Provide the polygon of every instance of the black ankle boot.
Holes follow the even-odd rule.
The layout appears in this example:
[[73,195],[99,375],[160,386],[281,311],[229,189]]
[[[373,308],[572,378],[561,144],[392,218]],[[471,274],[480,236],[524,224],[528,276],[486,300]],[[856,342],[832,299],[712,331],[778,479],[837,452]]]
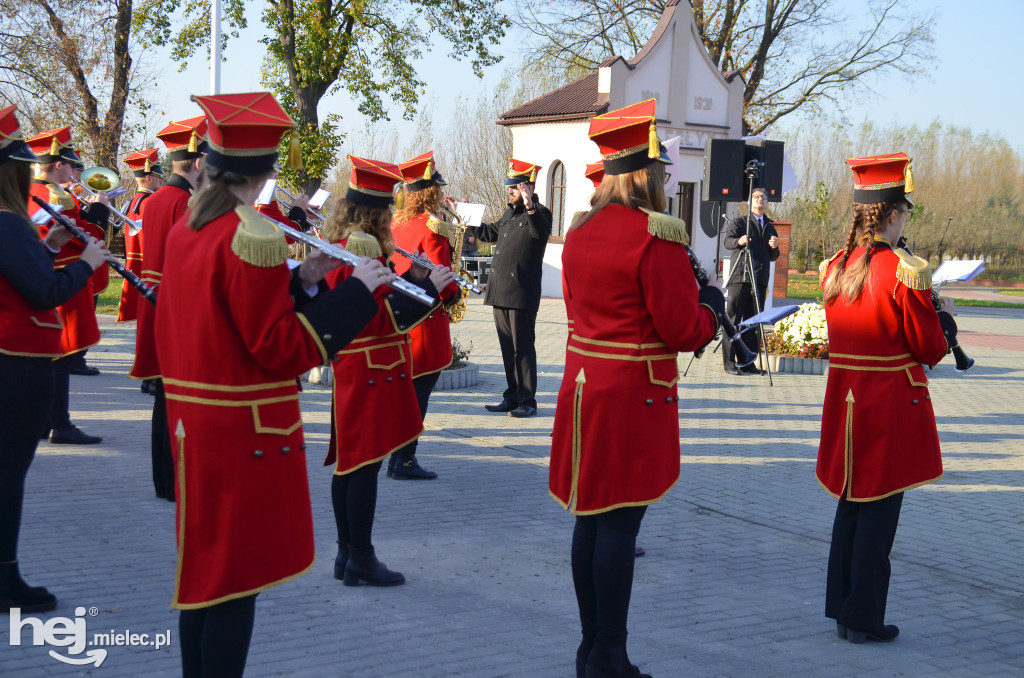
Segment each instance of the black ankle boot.
[[334,578],[337,580],[343,580],[345,575],[345,570],[350,554],[350,545],[340,540],[337,542],[338,546],[338,553],[337,553],[334,565]]
[[37,613],[50,611],[56,608],[56,598],[43,587],[30,587],[22,580],[18,568],[17,561],[6,563],[0,563],[0,613],[9,613],[12,608],[19,608],[22,613]]
[[390,479],[393,475],[396,464],[396,460],[397,458],[395,454],[391,454],[388,459],[387,471],[386,474]]
[[653,678],[648,674],[641,673],[638,667],[630,663],[625,647],[611,647],[603,645],[595,644],[586,662],[586,678]]
[[590,637],[584,636],[577,650],[576,657],[576,678],[586,678],[586,667],[587,659],[594,645],[594,638]]
[[347,586],[357,586],[361,581],[373,586],[396,586],[405,583],[405,578],[401,573],[390,570],[376,558],[374,549],[371,545],[368,549],[351,548],[349,558],[345,568],[343,583]]

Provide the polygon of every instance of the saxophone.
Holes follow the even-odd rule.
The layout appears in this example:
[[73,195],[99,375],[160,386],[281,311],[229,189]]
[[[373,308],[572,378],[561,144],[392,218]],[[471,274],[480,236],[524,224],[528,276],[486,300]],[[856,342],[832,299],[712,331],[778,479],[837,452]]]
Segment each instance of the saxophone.
[[[452,269],[459,275],[471,282],[475,282],[475,278],[461,266],[461,255],[466,231],[468,227],[457,213],[443,205],[444,210],[451,218],[455,226],[453,236],[454,242],[450,241],[452,248]],[[446,310],[450,323],[457,323],[462,321],[467,309],[468,296],[470,291],[468,287],[460,287],[460,297]]]

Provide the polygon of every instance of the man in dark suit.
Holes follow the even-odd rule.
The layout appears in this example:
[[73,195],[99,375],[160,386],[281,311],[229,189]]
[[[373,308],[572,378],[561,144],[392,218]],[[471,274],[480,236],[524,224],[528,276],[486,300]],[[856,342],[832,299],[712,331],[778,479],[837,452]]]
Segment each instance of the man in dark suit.
[[[728,291],[727,314],[735,325],[764,309],[770,273],[770,262],[775,261],[780,255],[778,235],[772,221],[765,214],[767,195],[762,187],[753,190],[750,215],[735,218],[728,227],[724,241],[726,249],[732,250]],[[736,367],[734,352],[730,341],[726,338],[723,342],[723,357],[725,372],[737,375],[744,373],[760,374],[760,370],[752,364],[740,369]],[[744,342],[753,353],[757,354],[759,350],[760,333],[753,329],[742,334]],[[752,292],[750,276],[740,257],[743,251],[748,251],[755,279],[756,301]]]
[[534,195],[536,173],[541,167],[510,158],[508,175],[504,183],[508,190],[508,208],[496,223],[482,223],[476,234],[479,240],[494,243],[492,266],[486,290],[485,303],[492,306],[508,385],[500,404],[485,406],[490,412],[506,412],[513,417],[528,417],[536,414],[537,365],[535,343],[535,325],[540,302],[544,251],[552,229],[552,216],[550,210],[537,202]]

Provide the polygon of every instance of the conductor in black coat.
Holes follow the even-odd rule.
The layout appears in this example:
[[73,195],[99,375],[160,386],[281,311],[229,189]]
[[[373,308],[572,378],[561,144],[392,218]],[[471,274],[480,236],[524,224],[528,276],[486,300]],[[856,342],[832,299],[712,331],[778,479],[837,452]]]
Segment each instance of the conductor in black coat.
[[[730,274],[726,313],[737,327],[741,321],[755,315],[764,308],[770,273],[770,262],[777,260],[780,255],[778,235],[772,221],[765,214],[767,195],[763,188],[755,188],[752,196],[748,239],[748,216],[737,217],[728,225],[724,241],[726,249],[732,250],[730,270],[736,272]],[[749,365],[741,370],[736,368],[733,349],[730,341],[726,338],[723,343],[723,357],[725,372],[738,375],[744,372],[761,373],[755,366]],[[753,296],[750,278],[745,266],[736,271],[736,266],[741,266],[740,254],[744,249],[749,252],[756,284],[757,300]],[[757,330],[753,329],[743,333],[743,340],[753,354],[757,354],[760,335]]]
[[484,406],[491,412],[507,412],[514,417],[528,417],[536,414],[537,365],[535,342],[535,325],[540,302],[544,252],[552,227],[552,216],[550,210],[537,202],[534,195],[534,183],[538,166],[511,159],[508,176],[504,183],[508,190],[508,208],[497,222],[482,224],[477,230],[478,240],[494,243],[492,267],[486,290],[485,303],[492,306],[507,382],[501,404]]

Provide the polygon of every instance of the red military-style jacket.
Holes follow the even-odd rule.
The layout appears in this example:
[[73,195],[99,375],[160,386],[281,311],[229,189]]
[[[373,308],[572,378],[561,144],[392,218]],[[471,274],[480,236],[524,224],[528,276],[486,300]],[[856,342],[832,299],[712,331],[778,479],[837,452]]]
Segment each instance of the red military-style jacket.
[[[57,309],[62,328],[59,357],[64,357],[87,349],[99,343],[101,337],[95,313],[93,284],[97,278],[91,277],[90,282]],[[30,196],[35,196],[51,204],[62,204],[66,209],[61,213],[90,236],[102,238],[102,231],[96,226],[82,219],[73,197],[66,191],[57,185],[44,179],[33,179],[30,188]],[[85,246],[76,239],[71,239],[58,253],[54,262],[54,268],[62,268],[78,260]],[[33,215],[42,208],[30,199],[28,205],[29,214]],[[48,227],[40,227],[41,236],[45,237]]]
[[[281,210],[278,201],[274,200],[268,204],[259,204],[255,206],[257,212],[269,218],[301,231],[303,228],[297,223],[289,218]],[[286,235],[286,241],[289,245],[295,242],[292,238]]]
[[[443,308],[438,308],[410,332],[413,378],[443,370],[451,364],[453,358],[449,319]],[[396,245],[412,253],[421,252],[434,263],[450,267],[452,263],[452,250],[449,238],[452,232],[450,225],[422,212],[405,224],[392,224],[393,237]],[[448,302],[453,300],[461,293],[457,283],[452,283],[442,291],[442,301]],[[398,255],[394,260],[396,273],[403,274],[411,268],[411,261]]]
[[[816,474],[819,481],[833,497],[856,501],[873,501],[939,479],[943,473],[937,431],[924,365],[938,364],[948,349],[930,293],[931,274],[927,263],[900,248],[894,252],[885,241],[876,242],[864,288],[858,301],[851,302],[841,295],[825,307],[829,337],[829,369],[823,412]],[[838,254],[821,267],[822,284],[841,261]],[[847,265],[848,269],[866,254],[865,246],[854,249]]]
[[[123,233],[126,257],[126,267],[136,275],[142,278],[142,267],[144,235],[142,229],[133,234],[130,227],[126,223]],[[122,284],[122,291],[118,309],[117,322],[123,322],[137,319],[141,297],[137,289],[126,280]],[[139,222],[143,220],[143,206],[147,200],[154,192],[147,189],[138,189],[135,195],[129,204],[126,216],[134,221]]]
[[[380,308],[376,316],[350,344],[332,357],[333,385],[332,435],[325,466],[334,464],[336,475],[345,474],[381,459],[418,438],[424,429],[412,380],[409,331],[438,308],[416,303],[410,304],[384,285],[377,292]],[[358,231],[339,243],[349,251],[362,256],[373,256],[385,264],[386,260],[376,239]],[[343,266],[328,274],[327,283],[334,288],[353,274],[353,267]]]
[[[239,207],[194,232],[183,220],[170,229],[156,315],[156,343],[167,402],[169,428],[176,469],[178,571],[172,607],[183,609],[199,608],[259,592],[303,574],[313,565],[315,549],[297,382],[298,375],[329,358],[323,341],[292,300],[285,238],[249,207]],[[369,318],[374,304],[364,286],[363,319]]]
[[551,452],[549,491],[559,504],[578,515],[594,514],[622,507],[646,505],[659,501],[679,479],[680,455],[677,352],[696,350],[711,341],[718,324],[711,309],[698,303],[698,287],[685,250],[685,223],[672,217],[633,210],[620,205],[609,205],[593,216],[585,225],[568,233],[562,255],[564,296],[569,324],[565,371],[557,402]]
[[42,243],[34,226],[26,223],[22,217],[0,208],[0,236],[4,243],[0,258],[0,353],[16,356],[52,358],[61,356],[61,339],[63,326],[56,308],[60,303],[68,300],[79,290],[87,285],[92,269],[84,262],[74,262],[60,269],[54,269],[53,257]]
[[[172,174],[168,181],[150,196],[145,203],[146,219],[144,223],[146,234],[142,265],[142,280],[151,286],[158,288],[161,283],[166,259],[165,253],[167,240],[174,224],[183,218],[188,212],[188,202],[192,194],[192,185],[180,174]],[[135,360],[129,373],[130,378],[143,380],[161,377],[161,370],[157,359],[155,325],[156,310],[153,304],[140,300],[137,323]]]

